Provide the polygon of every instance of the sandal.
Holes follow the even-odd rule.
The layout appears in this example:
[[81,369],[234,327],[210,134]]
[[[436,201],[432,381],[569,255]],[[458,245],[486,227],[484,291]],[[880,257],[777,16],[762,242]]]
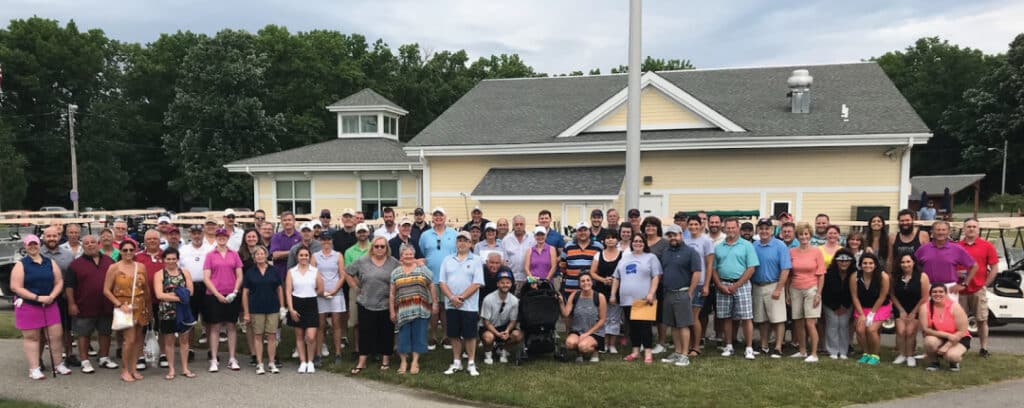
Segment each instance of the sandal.
[[184,372],[182,375],[187,378],[195,378],[196,376],[196,374],[190,371],[186,371],[188,372]]
[[144,377],[140,374],[136,372],[134,372],[131,374],[135,380],[142,380]]
[[648,356],[644,358],[644,363],[649,365],[653,363],[653,356]]
[[412,364],[409,370],[409,374],[413,375],[418,374],[420,370],[418,364]]
[[131,374],[127,373],[123,373],[120,378],[122,382],[132,382],[136,381],[135,379]]
[[625,361],[635,361],[639,356],[635,354],[629,354],[622,359]]
[[379,368],[381,371],[385,371],[389,370],[390,367],[389,364],[381,364]]
[[406,374],[407,370],[405,368],[401,368],[401,367],[395,372],[398,374]]
[[701,355],[701,354],[700,350],[696,349],[690,349],[688,353],[688,357],[696,357]]
[[164,376],[165,380],[173,380],[175,377],[175,375],[173,374],[168,374]]
[[365,367],[354,367],[350,370],[350,374],[353,375],[358,375],[362,372],[361,371],[365,369]]

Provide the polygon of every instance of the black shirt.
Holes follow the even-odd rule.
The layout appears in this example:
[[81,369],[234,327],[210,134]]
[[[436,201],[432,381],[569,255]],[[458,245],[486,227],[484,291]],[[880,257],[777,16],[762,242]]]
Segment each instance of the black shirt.
[[355,244],[357,240],[355,231],[349,232],[339,228],[332,236],[332,245],[334,250],[342,254],[344,254],[346,250]]
[[479,300],[481,306],[484,298],[489,294],[498,290],[497,286],[498,282],[497,276],[501,271],[507,271],[511,274],[511,269],[505,265],[501,265],[498,271],[492,274],[485,264],[483,267],[484,275],[484,285],[479,289],[480,293]]
[[395,237],[388,241],[392,256],[397,260],[400,260],[401,255],[400,250],[402,243],[411,245],[415,249],[415,253],[414,257],[417,259],[421,259],[425,258],[420,249],[416,241],[410,238],[408,242],[402,241],[400,235]]

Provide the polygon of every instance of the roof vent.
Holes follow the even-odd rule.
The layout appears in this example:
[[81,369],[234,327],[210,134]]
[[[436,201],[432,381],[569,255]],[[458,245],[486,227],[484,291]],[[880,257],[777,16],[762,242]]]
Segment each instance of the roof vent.
[[809,71],[805,69],[799,69],[793,71],[787,82],[790,89],[791,107],[793,113],[810,113],[810,87],[813,82],[813,77],[809,75]]

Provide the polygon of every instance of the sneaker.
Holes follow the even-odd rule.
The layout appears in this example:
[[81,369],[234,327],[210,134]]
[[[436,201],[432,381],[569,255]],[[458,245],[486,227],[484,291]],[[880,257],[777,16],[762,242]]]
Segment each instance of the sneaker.
[[293,353],[291,354],[291,358],[295,359],[299,357],[297,349],[293,349]]
[[678,361],[679,357],[681,357],[681,355],[673,352],[674,353],[672,353],[666,357],[661,359],[662,364],[663,363],[672,364]]
[[333,364],[336,365],[340,365],[343,361],[341,355],[336,355],[333,360]]
[[480,374],[477,370],[475,364],[468,364],[467,369],[467,371],[470,375],[471,376],[475,377],[480,375]]
[[306,370],[306,374],[312,374],[316,372],[316,369],[314,364],[307,363]]
[[306,373],[307,363],[303,362],[301,362],[297,370],[297,373],[302,374]]
[[457,372],[462,371],[462,367],[460,363],[452,363],[444,373],[446,375],[451,375]]
[[316,367],[322,367],[322,360],[321,356],[318,355],[314,357],[313,366]]
[[903,364],[907,361],[907,357],[902,355],[898,355],[893,362],[894,365],[899,365]]
[[875,355],[871,355],[867,361],[866,363],[870,365],[878,365],[880,361],[880,360],[879,356]]
[[218,361],[214,360],[210,360],[210,365],[208,371],[212,373],[215,373],[219,371],[219,366]]
[[688,366],[690,363],[689,357],[685,355],[681,355],[679,359],[673,363],[675,366],[684,367]]
[[254,367],[258,365],[257,359],[255,355],[250,355],[250,357],[249,366]]
[[808,357],[804,359],[804,362],[809,363],[815,363],[819,361],[817,356],[815,355],[809,355]]
[[662,344],[657,344],[653,347],[652,352],[654,354],[660,354],[665,352],[666,351],[665,346],[664,348]]
[[509,362],[508,356],[508,352],[506,350],[502,350],[499,354],[499,362],[504,364]]
[[62,362],[55,367],[55,370],[58,374],[63,375],[69,375],[73,372]]
[[483,359],[484,364],[491,365],[493,364],[492,352],[485,352],[484,355],[484,361]]
[[589,360],[590,363],[598,363],[600,360],[598,354],[597,355],[596,353],[592,355]]
[[95,371],[90,361],[88,360],[84,360],[82,361],[81,362],[81,370],[83,373],[90,374],[94,373]]
[[320,352],[320,355],[325,357],[330,355],[330,353],[326,344],[322,344]]
[[769,352],[770,358],[776,359],[780,359],[782,356],[781,350],[777,349],[773,349]]
[[926,355],[922,353],[921,354],[917,354],[913,356],[914,358],[918,360],[922,360],[926,358]]
[[610,345],[608,349],[608,353],[611,354],[618,354],[618,351],[615,345]]
[[98,351],[90,346],[87,352],[87,355],[90,357],[94,357],[98,355]]
[[428,347],[427,345],[428,351],[434,351],[436,348],[437,344],[435,339],[431,337],[428,341]]
[[834,353],[832,353],[828,356],[833,360],[837,360],[839,357],[839,355]]
[[808,355],[806,353],[796,352],[789,357],[794,358],[806,358]]
[[935,361],[933,362],[927,366],[926,370],[929,371],[936,371],[941,369],[941,365],[939,361]]
[[238,362],[235,358],[231,358],[230,360],[229,358],[229,369],[233,371],[239,371],[240,369]]
[[983,358],[988,358],[990,354],[990,353],[987,349],[983,348],[982,347],[979,351],[979,356]]
[[450,343],[450,341],[447,337],[443,339],[442,345],[445,350],[449,350],[453,348],[452,347]]
[[208,339],[204,332],[204,335],[201,336],[198,341],[199,344],[207,344],[208,340]]
[[139,370],[144,370],[148,367],[144,358],[141,357],[137,360],[136,365],[136,369]]
[[168,367],[168,363],[167,358],[165,354],[161,354],[159,357],[158,363],[159,367],[163,368],[167,368]]
[[754,360],[756,357],[752,348],[751,347],[747,347],[744,354],[744,358],[748,360]]
[[730,344],[731,345],[726,345],[723,349],[723,353],[722,351],[721,356],[725,357],[729,357],[733,355],[734,353],[734,349],[732,345]]
[[960,367],[959,363],[950,363],[950,371],[954,372],[958,372],[960,371]]
[[268,364],[269,372],[273,374],[278,374],[281,372],[280,371],[276,364],[272,362]]
[[766,347],[762,347],[759,352],[755,350],[755,354],[759,355],[761,354],[768,355],[770,354],[770,350]]
[[575,362],[578,363],[582,363],[584,361],[582,356],[578,356],[575,358]]
[[108,357],[101,357],[98,362],[98,363],[101,368],[110,369],[115,369],[119,368],[119,365],[113,361]]
[[908,357],[906,362],[907,366],[912,368],[916,367],[916,359],[913,357]]
[[870,358],[870,355],[866,353],[864,353],[857,362],[858,363],[867,363]]
[[846,360],[848,359],[848,355],[846,354],[839,354],[839,359],[842,360]]
[[265,372],[263,364],[257,364],[256,367],[256,373],[257,375],[261,375],[265,374]]
[[33,380],[42,380],[46,378],[44,374],[42,372],[41,367],[37,367],[29,370],[29,378]]

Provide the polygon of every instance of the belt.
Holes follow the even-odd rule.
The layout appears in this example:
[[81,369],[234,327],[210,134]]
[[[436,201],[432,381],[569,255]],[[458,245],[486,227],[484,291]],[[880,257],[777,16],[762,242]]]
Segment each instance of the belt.
[[734,283],[738,281],[737,279],[720,279],[721,282],[728,283]]
[[669,292],[677,292],[688,291],[689,289],[689,287],[681,287],[683,288],[675,289],[667,289],[664,291]]
[[754,283],[756,285],[761,286],[765,286],[777,283],[779,281],[775,280],[777,281],[758,282],[751,282]]

